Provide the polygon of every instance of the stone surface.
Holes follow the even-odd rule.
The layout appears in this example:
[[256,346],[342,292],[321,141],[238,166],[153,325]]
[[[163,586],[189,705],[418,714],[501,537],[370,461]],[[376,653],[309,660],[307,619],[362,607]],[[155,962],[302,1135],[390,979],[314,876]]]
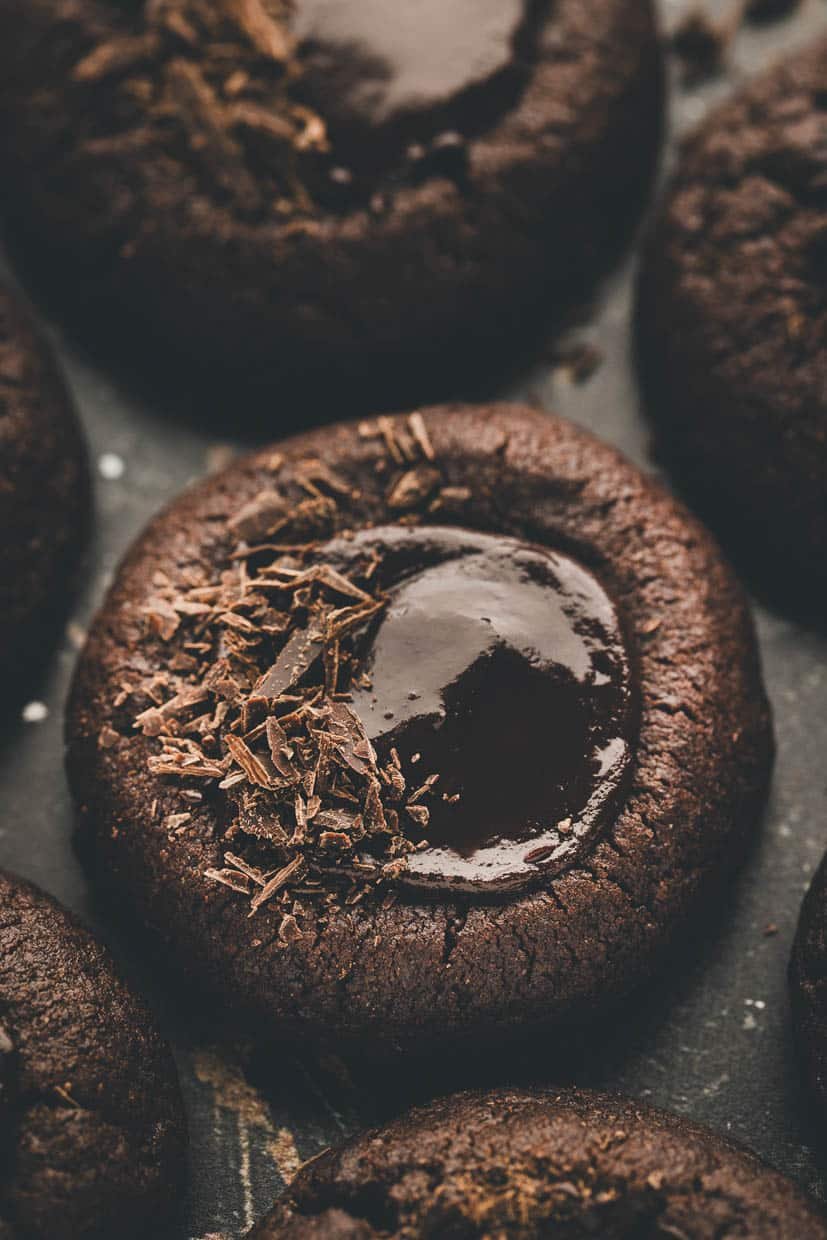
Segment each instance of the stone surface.
[[[588,1053],[578,1083],[620,1090],[686,1115],[746,1144],[811,1190],[824,1196],[823,1158],[802,1108],[789,1030],[785,971],[803,892],[823,853],[827,786],[823,763],[827,718],[827,639],[762,609],[758,618],[767,686],[773,701],[779,750],[771,807],[761,839],[724,909],[710,911],[710,936],[692,966],[666,980],[595,1053]],[[63,350],[71,383],[99,468],[97,527],[81,584],[83,593],[63,648],[30,690],[28,701],[46,703],[50,713],[40,722],[12,721],[0,739],[0,780],[5,794],[0,830],[0,863],[27,875],[97,922],[111,941],[111,923],[95,909],[70,844],[70,799],[59,764],[62,706],[79,635],[117,559],[148,517],[190,479],[226,456],[234,424],[231,415],[223,430],[205,426],[196,406],[178,417],[164,394],[145,397],[105,376],[89,361]],[[268,1207],[299,1162],[356,1127],[399,1112],[403,1104],[385,1084],[357,1089],[336,1063],[286,1058],[274,1069],[274,1055],[256,1057],[245,1047],[223,1045],[213,1012],[209,1045],[203,1039],[201,1013],[178,1002],[175,988],[155,978],[153,996],[179,1052],[193,1131],[191,1236],[218,1230],[241,1231]],[[642,464],[652,466],[628,357],[631,262],[608,283],[596,305],[551,362],[539,361],[496,393],[531,399],[591,428]],[[745,28],[732,46],[728,73],[697,90],[678,89],[673,97],[673,130],[692,124],[741,77],[781,51],[826,28],[823,0],[807,0],[790,22]],[[114,944],[147,989],[158,965],[143,959],[132,943]],[[599,350],[600,364],[587,381],[574,381],[587,367],[583,345]],[[108,479],[101,459],[117,455],[126,465],[121,478]],[[549,1064],[527,1054],[521,1070],[541,1079]],[[662,5],[669,26],[692,0]],[[262,1089],[263,1059],[269,1059],[269,1078]],[[405,1102],[421,1087],[408,1081]]]

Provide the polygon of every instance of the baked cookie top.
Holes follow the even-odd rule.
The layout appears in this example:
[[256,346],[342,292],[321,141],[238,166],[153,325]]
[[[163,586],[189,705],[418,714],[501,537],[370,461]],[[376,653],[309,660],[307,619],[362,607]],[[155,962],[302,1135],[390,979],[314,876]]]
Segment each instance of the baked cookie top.
[[572,426],[518,406],[459,407],[320,430],[250,456],[181,496],[155,520],[129,554],[93,628],[77,674],[69,715],[69,769],[90,862],[169,943],[180,961],[286,1033],[424,1044],[432,1037],[581,1018],[646,975],[701,889],[722,879],[756,821],[771,762],[770,728],[749,616],[738,588],[708,537],[682,508],[613,451]]

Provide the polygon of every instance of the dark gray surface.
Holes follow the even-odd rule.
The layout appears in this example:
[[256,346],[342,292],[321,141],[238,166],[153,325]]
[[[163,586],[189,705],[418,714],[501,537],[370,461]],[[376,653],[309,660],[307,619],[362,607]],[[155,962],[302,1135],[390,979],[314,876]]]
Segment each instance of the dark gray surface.
[[[751,859],[723,908],[709,908],[709,934],[669,970],[670,976],[605,1035],[574,1070],[575,1079],[624,1091],[698,1119],[741,1140],[820,1196],[825,1190],[820,1150],[800,1103],[789,1035],[784,975],[802,893],[827,843],[827,639],[759,609],[757,614],[766,677],[775,712],[779,751],[770,812]],[[0,864],[34,879],[91,920],[112,941],[113,928],[94,905],[70,844],[71,810],[61,764],[62,706],[77,646],[121,554],[149,516],[188,482],[244,445],[230,438],[237,419],[228,407],[226,444],[179,418],[162,400],[138,398],[68,348],[51,323],[89,437],[98,480],[96,532],[82,571],[79,601],[62,647],[31,688],[30,701],[45,703],[49,715],[39,723],[13,719],[0,741]],[[284,1052],[235,1042],[220,1033],[225,1017],[182,997],[136,947],[116,938],[115,950],[149,990],[178,1051],[191,1119],[193,1188],[183,1233],[195,1236],[223,1228],[236,1233],[267,1207],[297,1163],[340,1135],[402,1104],[391,1086],[367,1070],[354,1080],[339,1063],[296,1059]],[[564,367],[541,362],[501,393],[528,398],[592,428],[647,468],[652,468],[629,355],[633,264],[631,259],[604,287],[592,312],[572,339],[596,343],[604,360],[588,382],[575,384]],[[793,20],[739,32],[726,75],[701,88],[672,90],[672,133],[694,122],[713,101],[778,51],[827,27],[824,0],[804,0]],[[559,1064],[538,1049],[478,1066],[480,1075],[554,1077]],[[671,27],[687,3],[664,3],[664,25]],[[412,1095],[432,1087],[402,1071],[398,1075]],[[104,476],[120,460],[125,470],[119,479]],[[731,3],[712,7],[713,12],[733,11]]]

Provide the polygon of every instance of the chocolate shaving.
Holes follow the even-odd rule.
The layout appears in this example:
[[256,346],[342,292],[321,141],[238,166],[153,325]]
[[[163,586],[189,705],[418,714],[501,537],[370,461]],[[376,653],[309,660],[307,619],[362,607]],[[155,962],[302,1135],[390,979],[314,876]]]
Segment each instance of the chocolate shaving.
[[548,859],[555,851],[554,846],[548,845],[544,845],[528,851],[523,858],[524,863],[537,863]]
[[302,857],[298,856],[293,858],[290,862],[267,881],[261,890],[251,901],[251,915],[255,913],[260,906],[272,898],[293,879],[299,879],[306,870],[306,863]]
[[417,804],[408,803],[405,808],[408,815],[415,822],[417,826],[423,829],[427,828],[430,820],[430,811],[426,806]]
[[264,887],[267,880],[265,874],[259,869],[249,864],[242,858],[232,853],[227,852],[224,859],[226,864],[246,877],[251,881],[260,887]]
[[283,520],[287,507],[285,499],[273,489],[266,489],[242,507],[228,523],[228,529],[234,535],[247,541],[260,541],[270,536]]
[[440,484],[441,476],[436,469],[424,466],[419,466],[408,471],[398,478],[391,488],[387,496],[388,506],[393,510],[409,510],[419,506],[430,497]]
[[119,742],[121,738],[119,733],[106,724],[101,730],[98,737],[98,743],[101,749],[111,749]]
[[251,880],[233,868],[218,869],[208,869],[204,872],[206,877],[244,895],[249,895],[251,891]]
[[159,50],[158,38],[153,32],[143,35],[121,37],[99,45],[76,65],[72,73],[73,80],[82,83],[98,82],[111,77],[123,76],[139,68],[152,60]]
[[242,209],[258,208],[261,200],[257,181],[248,170],[242,149],[233,139],[228,131],[228,119],[225,115],[223,105],[196,65],[179,57],[166,65],[166,83],[179,112],[187,128],[191,153],[204,164],[212,179]]
[[150,627],[164,641],[170,641],[177,631],[180,624],[180,616],[168,601],[161,599],[153,599],[145,605],[142,609]]
[[[298,893],[316,902],[355,904],[375,887],[400,877],[412,851],[423,848],[430,815],[426,800],[438,778],[433,773],[408,795],[400,755],[393,749],[381,767],[362,720],[347,700],[352,687],[363,680],[364,634],[389,602],[379,586],[381,557],[374,547],[346,568],[324,560],[319,541],[347,530],[343,506],[351,501],[351,487],[322,461],[313,457],[288,465],[280,454],[272,464],[279,489],[266,482],[226,523],[229,542],[223,567],[210,578],[199,565],[188,566],[177,583],[156,573],[144,615],[168,647],[164,671],[124,690],[136,706],[135,726],[152,742],[148,771],[175,784],[183,809],[163,819],[170,831],[184,827],[204,794],[192,785],[209,781],[227,800],[221,863],[204,872],[207,879],[249,898],[251,916],[265,904],[277,905],[281,941],[295,941],[300,932],[291,907]],[[398,512],[413,513],[446,490],[424,419],[416,413],[405,419],[381,418],[363,429],[400,468],[387,500]],[[184,93],[192,106],[220,109],[223,121],[236,105],[209,99],[186,71]]]
[[225,738],[226,746],[234,762],[240,766],[251,782],[265,788],[269,788],[273,783],[272,773],[265,764],[264,760],[256,755],[241,738],[228,734]]
[[285,63],[293,53],[294,41],[288,30],[277,22],[268,14],[260,0],[222,0],[223,6],[247,37],[254,48],[262,55],[278,63]]
[[164,820],[163,825],[166,830],[171,831],[177,831],[184,825],[191,820],[192,816],[188,811],[183,813],[173,814],[168,815]]
[[337,753],[352,771],[359,775],[365,775],[376,766],[376,755],[365,731],[362,721],[355,711],[344,702],[331,702],[329,708],[331,727],[331,739]]
[[423,418],[419,412],[415,412],[409,415],[408,422],[412,435],[426,460],[432,462],[437,458]]
[[322,644],[323,632],[315,627],[296,630],[289,639],[273,666],[256,684],[255,691],[258,695],[275,700],[291,690],[322,656],[323,649]]
[[289,945],[301,939],[303,936],[295,916],[292,914],[286,914],[283,918],[279,927],[278,936],[281,943]]

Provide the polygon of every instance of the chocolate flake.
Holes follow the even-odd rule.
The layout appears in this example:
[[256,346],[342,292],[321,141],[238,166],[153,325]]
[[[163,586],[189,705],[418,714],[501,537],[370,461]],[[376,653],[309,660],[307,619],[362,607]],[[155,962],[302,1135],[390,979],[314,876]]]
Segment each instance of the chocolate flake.
[[292,914],[286,914],[283,918],[279,928],[278,936],[281,943],[288,945],[294,943],[303,937],[302,933],[295,916]]
[[188,131],[190,151],[202,161],[214,181],[243,209],[259,206],[260,202],[258,183],[248,169],[242,148],[230,135],[223,105],[197,66],[189,60],[178,58],[169,62],[166,67],[166,84]]
[[413,437],[420,448],[425,459],[431,462],[435,461],[436,455],[423,418],[420,412],[414,412],[409,415],[408,422]]
[[[392,881],[405,871],[407,855],[421,847],[431,814],[425,802],[438,778],[434,773],[408,795],[399,755],[393,752],[381,768],[360,717],[348,702],[350,689],[361,676],[359,637],[388,603],[377,583],[378,553],[369,548],[349,573],[320,557],[319,543],[343,525],[339,507],[353,496],[349,484],[320,459],[303,459],[291,465],[278,453],[270,463],[279,488],[266,484],[226,522],[231,541],[223,568],[211,579],[194,565],[176,586],[161,573],[153,583],[153,596],[142,610],[151,629],[170,647],[165,672],[124,688],[121,703],[135,702],[135,725],[154,745],[147,764],[151,774],[176,784],[183,808],[164,817],[167,831],[184,828],[204,795],[194,784],[213,783],[230,803],[220,864],[203,871],[205,878],[250,899],[250,914],[274,902],[281,913],[279,941],[294,942],[302,935],[291,907],[298,893],[311,900],[359,902],[375,884]],[[381,418],[360,428],[364,437],[377,439],[386,459],[400,468],[388,501],[399,512],[413,512],[441,491],[464,498],[465,487],[444,488],[436,453],[421,413],[404,419]],[[215,138],[204,115],[231,109],[184,64],[171,63],[185,108],[197,110],[207,146]],[[101,744],[117,743],[107,731]],[[400,817],[415,837],[406,837]]]
[[182,827],[191,820],[192,816],[188,811],[183,813],[171,814],[164,819],[163,825],[166,830],[174,832],[178,831]]
[[224,7],[247,37],[252,45],[258,53],[278,63],[285,63],[292,53],[294,41],[287,29],[272,18],[267,12],[261,0],[223,0]]
[[279,526],[284,517],[287,505],[282,495],[273,489],[265,489],[252,500],[243,506],[228,523],[228,529],[233,534],[248,541],[263,541]]
[[387,496],[387,503],[391,510],[408,510],[416,508],[429,498],[439,485],[441,478],[438,470],[423,465],[407,471],[398,478],[392,486]]
[[150,61],[157,53],[159,46],[157,36],[153,33],[136,36],[128,36],[114,39],[98,45],[74,67],[72,76],[75,81],[83,83],[95,83],[111,77],[122,76],[140,67]]
[[120,734],[111,727],[107,725],[101,729],[98,738],[99,746],[103,749],[112,749],[121,739]]
[[266,882],[262,889],[251,901],[251,915],[255,913],[261,905],[271,899],[294,878],[299,878],[306,870],[306,863],[302,857],[296,856],[287,865]]
[[243,739],[230,734],[225,737],[226,746],[234,762],[240,766],[251,782],[265,788],[271,787],[273,781],[271,772],[265,764],[264,760],[256,755],[247,745]]

